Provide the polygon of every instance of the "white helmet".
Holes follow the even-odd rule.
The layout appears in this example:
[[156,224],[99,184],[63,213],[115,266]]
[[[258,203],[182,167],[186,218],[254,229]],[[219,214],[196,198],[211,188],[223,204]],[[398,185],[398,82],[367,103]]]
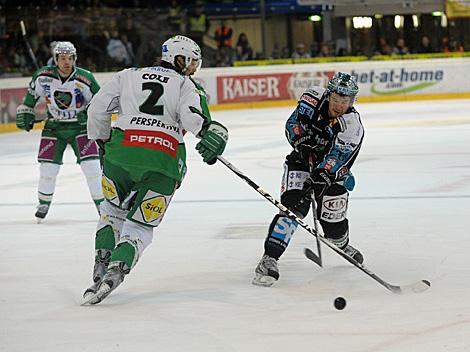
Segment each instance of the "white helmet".
[[197,69],[200,68],[202,63],[201,50],[198,44],[191,39],[187,37],[180,35],[176,35],[165,41],[162,46],[162,60],[174,66],[175,66],[175,60],[176,56],[182,56],[185,61],[185,69],[187,69],[194,59],[197,63]]
[[71,42],[67,41],[59,41],[61,42],[56,42],[56,43],[53,49],[53,56],[55,64],[57,65],[58,61],[58,57],[60,54],[64,54],[73,56],[74,62],[77,60],[77,54],[76,50],[74,46]]

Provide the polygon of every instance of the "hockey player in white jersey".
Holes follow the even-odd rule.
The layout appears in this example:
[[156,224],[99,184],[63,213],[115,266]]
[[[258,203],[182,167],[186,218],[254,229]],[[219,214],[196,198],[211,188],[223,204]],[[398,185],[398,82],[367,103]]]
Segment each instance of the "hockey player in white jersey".
[[[84,304],[95,304],[100,302],[122,282],[124,278],[134,267],[145,249],[152,241],[153,231],[161,222],[174,193],[181,183],[186,173],[186,151],[183,137],[187,130],[200,139],[196,147],[206,163],[213,164],[224,150],[228,139],[228,131],[223,125],[211,119],[204,90],[191,77],[201,65],[201,50],[194,41],[180,34],[167,40],[162,47],[162,62],[160,66],[124,70],[115,75],[94,98],[89,106],[88,137],[97,141],[104,150],[102,182],[105,198],[101,208],[102,213],[95,236],[95,260],[93,274],[93,285],[84,292]],[[114,111],[119,115],[111,130],[111,115]]]
[[[361,147],[364,131],[359,114],[353,106],[358,90],[355,80],[348,74],[340,72],[329,81],[326,89],[321,87],[314,87],[305,91],[299,101],[296,109],[286,122],[285,130],[286,136],[294,150],[286,157],[281,187],[281,202],[302,219],[308,214],[312,200],[316,202],[316,217],[320,223],[326,238],[360,263],[364,262],[362,254],[349,244],[349,228],[347,216],[348,196],[355,184],[351,169]],[[286,249],[296,229],[298,224],[281,212],[274,217],[269,228],[267,237],[264,243],[264,253],[256,269],[253,285],[270,286],[279,278],[278,260]]]
[[91,72],[75,66],[77,55],[74,45],[70,42],[56,42],[53,51],[54,65],[42,67],[34,73],[26,95],[22,104],[17,107],[16,124],[18,128],[28,131],[32,129],[35,122],[35,115],[34,108],[40,98],[44,98],[47,106],[47,119],[41,137],[38,155],[38,160],[40,164],[40,177],[38,187],[39,204],[35,215],[39,221],[47,216],[55,190],[56,180],[62,161],[64,152],[68,144],[72,146],[77,161],[86,177],[88,186],[93,200],[98,210],[103,198],[100,180],[101,170],[99,161],[98,148],[95,142],[88,139],[86,129],[87,112],[86,107],[93,96],[99,90],[99,86]]

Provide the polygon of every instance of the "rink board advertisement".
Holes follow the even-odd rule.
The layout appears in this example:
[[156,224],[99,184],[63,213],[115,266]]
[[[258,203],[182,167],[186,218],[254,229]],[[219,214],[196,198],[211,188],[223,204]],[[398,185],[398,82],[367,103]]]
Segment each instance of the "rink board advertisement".
[[295,65],[295,72],[282,72],[293,67],[278,66],[278,72],[260,73],[261,69],[259,66],[256,74],[249,74],[243,73],[217,76],[217,104],[240,103],[247,102],[273,100],[297,100],[305,89],[313,85],[326,86],[327,81],[338,71],[350,72],[356,79],[360,88],[359,99],[364,98],[380,101],[383,96],[398,100],[415,95],[416,97],[448,94],[447,98],[451,98],[453,94],[463,93],[470,94],[470,59],[439,60],[369,62],[302,65]]
[[[356,78],[360,89],[358,101],[391,101],[445,98],[470,98],[470,58],[447,58],[449,59],[401,60],[288,65],[222,68],[211,68],[201,69],[193,79],[205,89],[210,106],[222,109],[254,107],[256,103],[267,105],[276,103],[295,104],[305,89],[314,85],[325,86],[328,80],[338,71],[349,72]],[[14,79],[0,79],[0,124],[12,124],[15,120],[16,108],[23,100],[30,78],[16,78]],[[114,73],[96,73],[95,77],[101,86],[112,77]],[[38,118],[44,118],[44,105],[37,107]]]

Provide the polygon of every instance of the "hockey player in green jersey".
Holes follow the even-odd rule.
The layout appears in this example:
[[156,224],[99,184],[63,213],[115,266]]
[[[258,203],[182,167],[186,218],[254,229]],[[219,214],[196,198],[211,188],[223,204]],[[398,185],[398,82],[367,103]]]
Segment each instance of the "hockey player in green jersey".
[[[186,170],[186,152],[183,136],[187,130],[200,139],[196,148],[206,163],[213,164],[224,150],[228,139],[228,131],[223,125],[211,119],[204,90],[189,77],[201,66],[201,50],[194,40],[178,35],[167,40],[162,47],[162,61],[161,66],[124,70],[115,75],[96,95],[89,106],[88,137],[97,141],[104,150],[102,183],[105,199],[101,207],[101,215],[95,238],[95,260],[93,274],[93,285],[84,292],[84,304],[95,304],[100,302],[122,283],[124,276],[133,269],[145,249],[152,242],[153,228],[160,224],[174,193],[183,180]],[[118,117],[111,131],[111,115],[117,111]]]
[[26,95],[22,104],[17,107],[16,124],[18,128],[28,131],[32,129],[35,122],[35,115],[34,108],[40,98],[44,98],[47,106],[47,117],[40,141],[38,160],[40,164],[40,177],[38,187],[39,204],[35,215],[39,221],[47,215],[55,189],[56,180],[62,161],[64,152],[68,143],[72,146],[76,159],[85,175],[92,198],[98,210],[103,198],[100,180],[101,174],[97,144],[88,138],[86,129],[87,113],[86,108],[91,99],[98,91],[100,87],[90,72],[75,66],[77,56],[75,46],[70,42],[57,42],[52,53],[55,65],[42,67],[34,73]]

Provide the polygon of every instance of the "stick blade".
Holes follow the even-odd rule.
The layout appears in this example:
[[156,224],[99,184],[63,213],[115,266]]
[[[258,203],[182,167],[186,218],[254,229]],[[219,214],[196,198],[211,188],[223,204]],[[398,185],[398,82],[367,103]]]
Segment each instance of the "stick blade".
[[426,280],[421,280],[417,282],[412,284],[399,286],[390,285],[389,290],[394,293],[399,294],[421,293],[427,290],[431,287],[431,285],[430,281]]
[[304,248],[304,253],[307,258],[315,263],[321,267],[322,267],[322,262],[321,258],[310,249],[308,248]]

